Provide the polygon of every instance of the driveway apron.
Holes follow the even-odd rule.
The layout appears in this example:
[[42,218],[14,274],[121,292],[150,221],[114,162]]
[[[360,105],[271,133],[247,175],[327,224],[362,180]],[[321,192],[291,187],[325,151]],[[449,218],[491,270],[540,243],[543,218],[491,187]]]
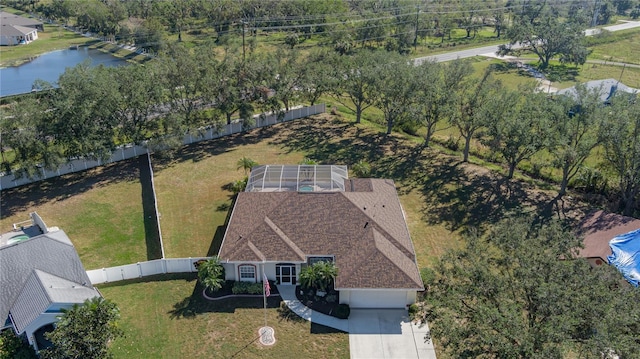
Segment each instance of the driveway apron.
[[431,342],[426,343],[424,338],[428,330],[427,326],[420,326],[410,322],[407,311],[400,309],[352,309],[349,319],[349,336],[351,359],[436,359],[435,352]]

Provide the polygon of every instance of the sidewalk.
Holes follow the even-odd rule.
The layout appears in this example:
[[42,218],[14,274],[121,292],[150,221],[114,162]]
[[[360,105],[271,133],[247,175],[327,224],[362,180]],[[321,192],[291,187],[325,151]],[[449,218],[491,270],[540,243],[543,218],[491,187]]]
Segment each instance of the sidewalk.
[[292,311],[302,318],[313,323],[319,324],[346,332],[349,332],[349,321],[346,319],[339,319],[331,316],[316,312],[305,306],[301,302],[297,300],[295,293],[295,286],[287,285],[277,285],[278,290],[282,299]]

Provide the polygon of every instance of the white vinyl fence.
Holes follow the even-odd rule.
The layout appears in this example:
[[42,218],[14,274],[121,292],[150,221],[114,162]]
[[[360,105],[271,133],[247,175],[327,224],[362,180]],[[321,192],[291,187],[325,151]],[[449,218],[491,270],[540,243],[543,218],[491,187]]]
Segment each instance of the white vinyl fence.
[[86,271],[90,280],[93,285],[104,283],[115,282],[124,280],[133,279],[160,274],[173,273],[183,273],[198,272],[194,264],[200,260],[205,260],[210,259],[207,257],[192,257],[187,258],[160,259],[113,267],[91,270]]
[[[41,168],[42,175],[37,178],[26,178],[28,177],[17,178],[13,175],[0,175],[0,190],[16,187],[34,182],[75,172],[82,171],[102,165],[135,157],[149,152],[148,148],[144,146],[128,144],[120,147],[115,150],[109,160],[105,162],[82,158],[69,161],[55,170],[48,170]],[[254,116],[255,124],[245,130],[273,125],[280,122],[285,122],[318,114],[325,112],[326,108],[325,104],[318,104],[313,106],[307,106],[276,114]],[[208,128],[193,134],[186,135],[183,142],[185,145],[238,133],[243,131],[243,124],[242,120],[237,120],[228,125],[220,126],[220,128]]]

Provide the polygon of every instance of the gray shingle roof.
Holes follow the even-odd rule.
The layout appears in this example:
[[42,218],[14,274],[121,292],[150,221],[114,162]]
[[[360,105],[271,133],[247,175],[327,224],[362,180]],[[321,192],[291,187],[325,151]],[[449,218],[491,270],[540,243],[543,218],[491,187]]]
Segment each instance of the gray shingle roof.
[[[610,79],[587,81],[584,85],[589,91],[594,91],[598,90],[600,98],[604,102],[608,100],[615,92],[636,93],[636,94],[640,93],[640,90],[630,87],[614,79],[610,78]],[[575,86],[569,88],[560,90],[556,93],[560,95],[566,95],[574,98],[578,95]]]
[[417,266],[413,246],[393,181],[381,179],[355,179],[352,185],[345,182],[347,191],[352,188],[364,191],[359,192],[243,192],[238,195],[219,255],[221,260],[238,261],[268,261],[297,262],[306,261],[305,255],[334,255],[338,272],[335,288],[383,288],[424,289]]
[[[38,282],[45,286],[63,287],[73,283],[77,286],[85,285],[92,290],[92,285],[76,251],[67,235],[61,229],[34,237],[26,241],[6,246],[0,247],[0,318],[7,318],[9,312],[16,310],[20,313],[35,312],[39,314],[42,310],[43,296],[47,297],[50,302],[76,303],[80,292],[50,288],[46,291],[44,288],[38,289]],[[25,319],[21,319],[20,325],[26,325]],[[20,318],[27,318],[24,314],[20,314]],[[54,282],[48,284],[49,279]]]
[[41,26],[43,23],[39,21],[27,18],[10,13],[2,11],[0,11],[0,23],[10,25],[17,25],[30,27]]
[[0,29],[0,35],[7,36],[24,36],[37,30],[31,28],[17,25],[1,24]]
[[99,292],[90,286],[86,287],[81,285],[59,277],[36,269],[32,272],[24,286],[22,291],[15,301],[10,311],[17,331],[20,332],[43,312],[52,304],[57,303],[61,303],[70,304],[74,303],[81,304],[87,299],[99,296]]

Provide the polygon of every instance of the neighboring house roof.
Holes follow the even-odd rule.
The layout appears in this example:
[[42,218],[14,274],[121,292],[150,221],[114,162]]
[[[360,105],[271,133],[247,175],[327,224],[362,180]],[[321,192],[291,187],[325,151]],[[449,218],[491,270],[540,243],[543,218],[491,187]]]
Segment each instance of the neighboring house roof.
[[27,27],[16,25],[12,25],[2,24],[0,27],[0,35],[3,36],[24,36],[37,30]]
[[[609,100],[616,92],[624,92],[634,94],[640,93],[640,90],[628,86],[614,79],[610,78],[611,79],[597,80],[590,81],[583,84],[588,90],[592,91],[599,90],[599,94],[602,101],[605,102]],[[560,95],[566,95],[576,99],[578,94],[575,86],[565,89],[560,90],[556,93]]]
[[612,254],[609,244],[610,240],[619,235],[627,233],[640,228],[640,220],[613,213],[609,213],[602,211],[597,211],[589,214],[581,221],[578,232],[583,238],[584,248],[579,251],[579,256],[589,258],[600,258],[606,261],[608,256]]
[[24,286],[23,290],[16,299],[11,311],[12,318],[17,331],[20,332],[48,308],[55,303],[83,303],[87,299],[99,296],[97,290],[91,287],[87,287],[54,275],[36,269],[32,272]]
[[245,262],[276,261],[281,262],[305,262],[306,256],[323,255],[334,255],[338,273],[335,283],[335,288],[395,288],[422,290],[423,285],[415,260],[415,253],[393,181],[384,179],[345,179],[344,184],[345,192],[243,192],[238,195],[220,251],[219,257],[224,261]]
[[8,25],[15,25],[32,27],[37,26],[42,26],[43,24],[42,22],[16,15],[8,12],[0,11],[0,23]]
[[50,303],[81,303],[86,299],[100,295],[92,286],[89,278],[71,241],[61,229],[32,237],[25,241],[0,247],[0,304],[0,318],[7,318],[10,311],[19,332],[41,313]]

